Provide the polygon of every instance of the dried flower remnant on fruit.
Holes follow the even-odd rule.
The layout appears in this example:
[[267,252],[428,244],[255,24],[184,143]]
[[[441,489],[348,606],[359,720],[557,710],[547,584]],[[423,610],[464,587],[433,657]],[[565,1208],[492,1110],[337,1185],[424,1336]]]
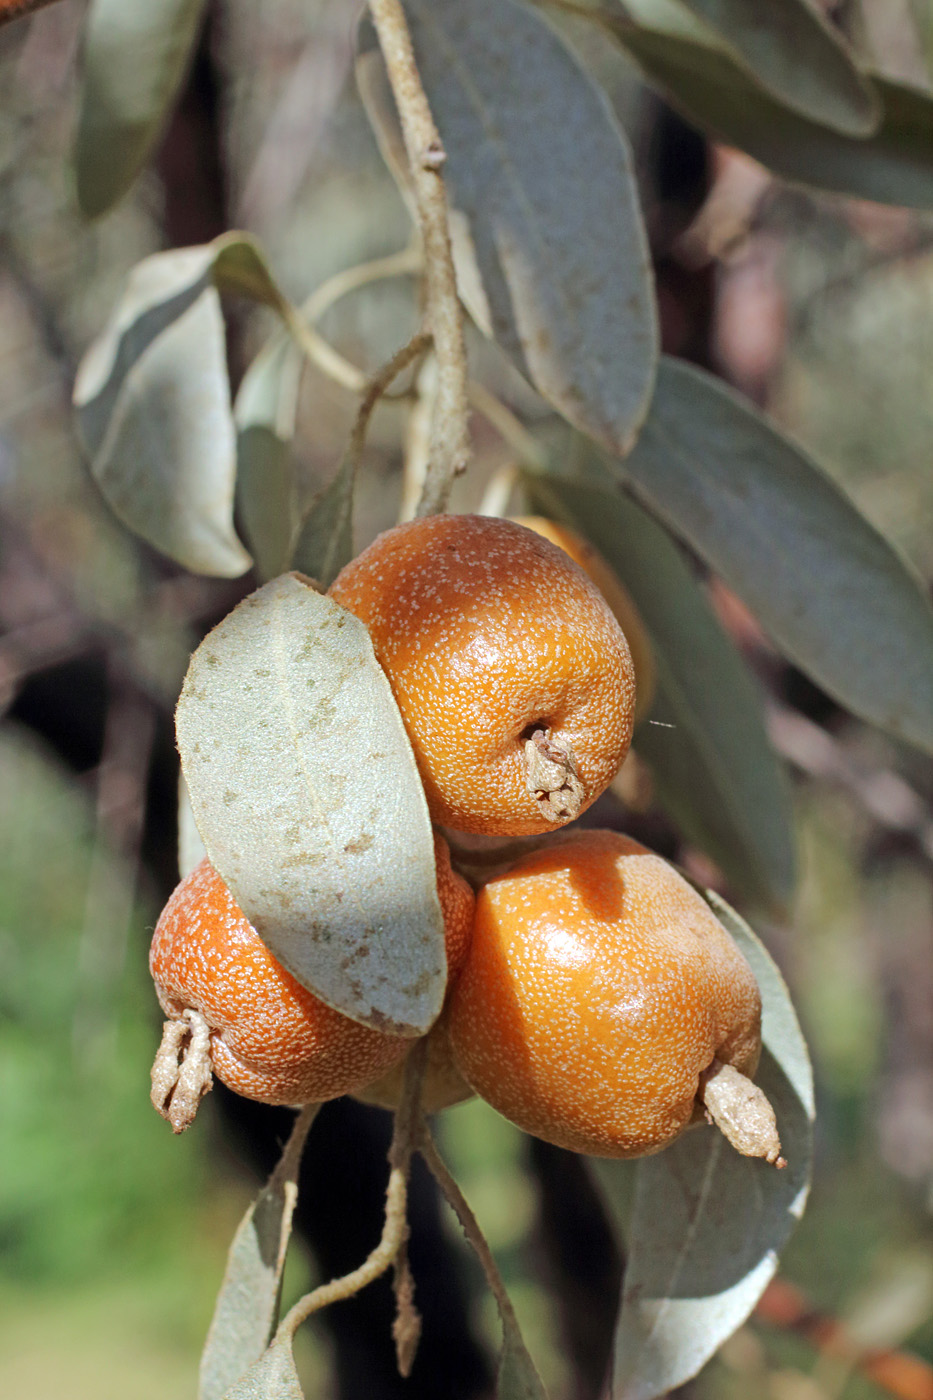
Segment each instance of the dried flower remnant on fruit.
[[[293,1105],[324,1100],[355,1091],[383,1075],[406,1056],[413,1042],[361,1025],[335,1010],[302,986],[281,966],[256,933],[213,867],[205,860],[175,889],[156,927],[149,961],[161,1005],[168,1017],[153,1070],[152,1102],[178,1132],[191,1122],[214,1073],[234,1091],[262,1102]],[[446,842],[435,836],[435,866],[449,960],[456,967],[464,956],[472,919],[473,895],[463,879],[452,870]]]
[[[563,833],[488,880],[478,892],[473,938],[464,969],[450,994],[448,1020],[454,1061],[468,1083],[503,1115],[528,1132],[568,1149],[608,1157],[634,1157],[662,1150],[701,1117],[704,1094],[716,1123],[727,1124],[723,1099],[728,1097],[733,1119],[727,1135],[744,1150],[777,1162],[780,1150],[776,1135],[765,1132],[762,1092],[749,1082],[760,1056],[760,995],[751,968],[705,902],[667,862],[625,836],[603,830]],[[730,1066],[728,1075],[712,1074],[713,1061]]]
[[781,1169],[787,1166],[782,1156],[774,1111],[762,1090],[732,1066],[714,1059],[711,1065],[701,1076],[698,1097],[705,1107],[709,1121],[716,1124],[736,1150],[743,1155],[761,1158]]

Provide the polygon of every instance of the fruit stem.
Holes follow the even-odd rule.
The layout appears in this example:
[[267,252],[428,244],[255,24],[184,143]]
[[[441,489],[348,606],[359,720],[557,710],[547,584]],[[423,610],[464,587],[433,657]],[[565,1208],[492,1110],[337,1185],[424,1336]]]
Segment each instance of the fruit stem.
[[714,1059],[711,1065],[700,1077],[700,1085],[697,1097],[707,1110],[707,1114],[733,1146],[743,1155],[762,1158],[779,1168],[787,1167],[786,1160],[782,1157],[774,1110],[763,1091],[735,1068]]
[[391,1169],[387,1188],[384,1226],[378,1245],[358,1268],[311,1291],[293,1306],[280,1323],[272,1345],[286,1338],[291,1339],[298,1327],[306,1318],[330,1304],[353,1296],[388,1270],[399,1256],[408,1236],[407,1207],[407,1188],[412,1154],[415,1149],[427,1049],[427,1037],[422,1037],[407,1056],[401,1100],[395,1115],[393,1134],[388,1156]]
[[450,236],[442,168],[446,155],[417,69],[408,25],[400,0],[369,0],[369,5],[399,116],[411,173],[424,254],[427,315],[433,337],[438,367],[437,395],[432,430],[431,458],[417,512],[418,516],[444,510],[454,477],[465,470],[470,456],[468,429],[467,361]]
[[501,1275],[487,1241],[469,1204],[438,1150],[426,1123],[422,1122],[418,1148],[448,1203],[456,1215],[466,1238],[479,1260],[500,1312],[503,1324],[518,1329],[517,1319]]

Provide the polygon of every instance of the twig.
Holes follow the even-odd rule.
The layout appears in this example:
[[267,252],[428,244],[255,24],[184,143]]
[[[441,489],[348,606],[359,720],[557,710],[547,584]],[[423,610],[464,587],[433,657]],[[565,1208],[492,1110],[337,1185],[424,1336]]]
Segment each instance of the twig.
[[398,253],[344,270],[325,281],[308,297],[299,311],[289,306],[283,313],[290,332],[309,360],[329,378],[356,394],[365,393],[370,383],[366,374],[337,351],[316,328],[315,323],[321,319],[328,309],[345,295],[372,282],[418,272],[422,266],[420,249],[409,247]]
[[329,378],[354,393],[360,393],[365,389],[367,382],[365,374],[343,356],[311,325],[294,308],[289,308],[284,314],[290,332],[309,360]]
[[296,1303],[281,1321],[274,1340],[293,1337],[296,1330],[309,1316],[334,1302],[349,1298],[382,1275],[395,1261],[407,1238],[407,1192],[410,1167],[420,1115],[420,1102],[427,1047],[426,1037],[414,1045],[407,1058],[401,1103],[396,1113],[392,1140],[389,1152],[390,1174],[387,1189],[384,1227],[379,1243],[361,1266],[344,1276],[317,1287]]
[[427,313],[437,355],[438,383],[432,434],[431,458],[417,514],[424,516],[444,509],[454,477],[466,469],[469,456],[466,350],[448,224],[446,198],[441,168],[446,157],[415,62],[408,25],[400,0],[369,0],[371,12],[400,119],[411,171],[424,253]]
[[468,1242],[476,1254],[483,1268],[487,1281],[496,1301],[504,1324],[508,1323],[518,1332],[518,1323],[513,1306],[492,1253],[473,1212],[452,1174],[440,1155],[426,1124],[422,1121],[418,1148],[442,1192],[458,1219]]
[[317,323],[334,304],[350,293],[373,282],[418,273],[422,267],[422,255],[419,247],[412,245],[396,253],[342,270],[324,281],[307,298],[301,307],[301,315],[312,324]]
[[388,387],[400,373],[416,360],[432,343],[428,333],[422,330],[418,332],[366,383],[344,457],[344,461],[351,473],[355,474],[364,446],[370,418],[377,404],[384,396]]

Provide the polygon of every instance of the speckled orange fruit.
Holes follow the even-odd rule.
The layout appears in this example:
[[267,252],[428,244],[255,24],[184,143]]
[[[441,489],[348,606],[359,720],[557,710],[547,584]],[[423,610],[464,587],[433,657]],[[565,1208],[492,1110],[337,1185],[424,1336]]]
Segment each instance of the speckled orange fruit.
[[582,811],[602,792],[619,768],[630,743],[634,705],[634,671],[624,635],[601,593],[566,553],[514,521],[454,514],[418,519],[386,532],[339,574],[330,595],[367,624],[377,656],[389,679],[414,749],[433,819],[460,831],[525,835],[554,828],[526,781],[525,742],[536,731],[572,751],[582,788]]
[[655,697],[656,673],[653,650],[639,612],[629,592],[604,558],[588,541],[568,526],[541,516],[520,517],[517,522],[541,535],[563,550],[581,567],[605,598],[624,633],[630,650],[634,669],[636,692],[635,717],[636,723],[647,714]]
[[[150,967],[161,1006],[170,1018],[179,1018],[188,1008],[201,1012],[211,1029],[210,1057],[213,1071],[231,1089],[249,1098],[273,1104],[298,1104],[329,1099],[358,1089],[398,1063],[410,1049],[411,1040],[390,1036],[361,1025],[329,1007],[302,986],[281,966],[260,938],[213,867],[205,860],[178,885],[158,921],[150,950]],[[452,870],[446,841],[435,836],[435,860],[449,966],[457,970],[462,963],[470,936],[474,899],[468,884]]]
[[693,1118],[700,1075],[716,1058],[751,1076],[760,1054],[760,996],[751,968],[703,900],[667,862],[630,839],[604,830],[570,833],[518,861],[508,872],[490,880],[479,892],[469,956],[449,1000],[449,1031],[456,1064],[477,1093],[522,1129],[557,1145],[598,1156],[633,1157],[658,1151],[674,1140]]

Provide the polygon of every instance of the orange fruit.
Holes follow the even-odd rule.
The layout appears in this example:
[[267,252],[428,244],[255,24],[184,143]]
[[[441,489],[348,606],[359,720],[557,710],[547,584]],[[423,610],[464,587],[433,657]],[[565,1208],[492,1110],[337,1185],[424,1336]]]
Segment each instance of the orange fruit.
[[519,517],[516,522],[535,531],[563,550],[579,565],[604,596],[626,637],[633,663],[636,689],[635,721],[642,719],[649,711],[655,694],[656,672],[653,649],[636,605],[628,591],[609,564],[590,542],[567,525],[540,516]]
[[[365,1027],[330,1007],[296,981],[268,950],[213,867],[206,859],[177,886],[158,921],[150,950],[150,967],[162,1009],[173,1022],[192,1010],[201,1014],[210,1030],[210,1067],[227,1086],[246,1097],[273,1104],[297,1104],[325,1100],[358,1089],[401,1061],[413,1042]],[[446,841],[435,835],[435,861],[449,968],[458,969],[464,958],[471,929],[474,897],[466,881],[452,870]]]
[[478,893],[473,935],[466,963],[450,995],[448,1025],[455,1062],[468,1083],[497,1110],[525,1131],[562,1147],[599,1156],[632,1157],[655,1152],[671,1143],[694,1118],[702,1075],[717,1059],[750,1077],[760,1055],[760,996],[751,968],[704,901],[668,863],[629,838],[609,831],[583,831],[566,835],[517,861],[508,871],[489,880]]
[[588,807],[615,776],[630,743],[634,705],[634,673],[625,637],[600,591],[563,550],[514,522],[477,515],[423,517],[385,532],[339,574],[329,594],[367,625],[378,660],[387,674],[413,746],[433,819],[457,830],[498,834],[525,834],[554,829]]

